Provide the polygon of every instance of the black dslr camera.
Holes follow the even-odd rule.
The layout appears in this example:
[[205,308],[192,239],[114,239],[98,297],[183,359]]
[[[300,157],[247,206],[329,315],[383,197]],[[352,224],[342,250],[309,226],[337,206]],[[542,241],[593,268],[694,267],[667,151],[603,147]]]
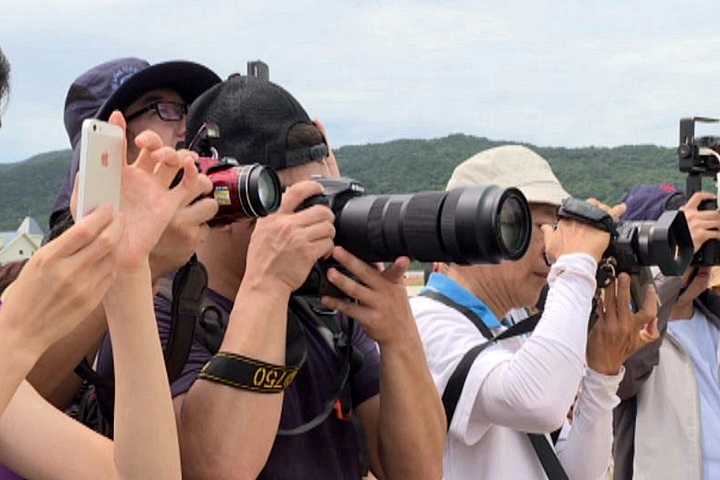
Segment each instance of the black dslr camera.
[[597,280],[600,287],[604,286],[620,272],[636,275],[641,272],[642,267],[651,266],[658,266],[664,275],[679,275],[683,273],[692,259],[693,245],[684,212],[669,210],[664,212],[657,221],[616,221],[601,209],[587,202],[573,198],[567,198],[563,203],[557,216],[583,222],[610,233],[611,240],[598,269]]
[[[498,263],[504,259],[515,260],[523,256],[529,246],[531,230],[531,216],[527,200],[521,192],[514,188],[504,189],[494,185],[459,188],[448,191],[429,191],[410,194],[366,195],[363,185],[352,179],[315,177],[324,187],[324,193],[307,199],[299,206],[298,210],[317,204],[327,205],[335,213],[336,243],[367,262],[392,261],[400,256],[409,256],[415,260],[427,262],[438,261],[463,264],[484,263]],[[305,282],[296,293],[303,295],[321,295],[344,296],[326,279],[327,268],[338,265],[329,260],[316,263]]]
[[242,218],[252,218],[263,217],[276,211],[280,205],[282,189],[278,176],[272,168],[258,164],[242,165],[233,157],[220,157],[214,145],[219,137],[219,130],[217,125],[206,123],[200,129],[188,147],[200,155],[197,162],[198,170],[208,176],[213,184],[213,190],[210,195],[219,205],[218,213],[208,223],[209,225],[228,224]]
[[641,267],[657,265],[662,273],[666,275],[681,275],[689,265],[692,257],[693,247],[691,235],[683,212],[669,210],[664,212],[656,221],[618,221],[609,247],[606,256],[614,258],[617,263],[617,270],[631,274],[639,274]]
[[[688,199],[694,194],[702,189],[702,177],[710,177],[716,180],[720,167],[720,137],[710,136],[694,137],[695,122],[712,123],[717,122],[717,119],[701,117],[693,117],[691,118],[682,118],[679,125],[680,135],[677,151],[680,171],[687,174],[686,185],[686,195]],[[707,240],[693,257],[692,265],[702,265],[707,266],[720,265],[720,240]],[[716,210],[718,206],[716,200],[708,200],[701,203],[698,208],[702,210]]]

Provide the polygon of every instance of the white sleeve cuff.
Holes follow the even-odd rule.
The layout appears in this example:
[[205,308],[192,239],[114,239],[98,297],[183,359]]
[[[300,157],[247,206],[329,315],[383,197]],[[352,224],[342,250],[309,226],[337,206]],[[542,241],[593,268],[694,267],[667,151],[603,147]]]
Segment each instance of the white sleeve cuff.
[[616,393],[620,383],[625,373],[625,367],[621,366],[620,371],[615,375],[605,375],[597,372],[588,367],[583,379],[582,388],[593,402],[602,409],[607,410],[612,410],[619,404],[620,400]]

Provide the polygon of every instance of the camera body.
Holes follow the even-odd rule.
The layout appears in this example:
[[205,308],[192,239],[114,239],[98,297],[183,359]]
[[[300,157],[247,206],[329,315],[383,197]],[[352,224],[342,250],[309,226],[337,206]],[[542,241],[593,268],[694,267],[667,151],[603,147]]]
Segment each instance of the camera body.
[[[709,177],[716,181],[720,168],[720,137],[710,136],[695,137],[695,126],[696,122],[707,123],[716,123],[717,119],[702,117],[693,117],[691,118],[681,118],[679,126],[680,136],[677,150],[679,171],[687,173],[686,186],[686,195],[688,199],[694,194],[702,189],[702,177]],[[709,240],[703,244],[693,258],[692,265],[720,265],[720,240]],[[718,206],[716,200],[709,200],[701,203],[698,208],[702,210],[716,210]]]
[[570,219],[589,224],[596,228],[610,233],[611,237],[608,247],[603,254],[597,273],[598,286],[604,287],[621,272],[636,276],[645,267],[657,265],[665,275],[682,275],[692,259],[693,247],[692,240],[684,213],[676,210],[665,211],[656,221],[615,221],[608,213],[596,206],[584,201],[570,197],[564,200],[558,212],[558,217]]
[[[331,209],[335,215],[339,214],[346,203],[352,198],[364,195],[365,189],[363,185],[352,179],[344,177],[336,178],[313,176],[313,180],[317,181],[323,185],[324,190],[322,194],[312,196],[307,198],[297,207],[297,211],[303,210],[314,205],[324,205]],[[327,295],[344,298],[344,294],[327,280],[327,272],[330,267],[338,269],[347,275],[351,275],[346,270],[332,258],[318,261],[311,269],[303,285],[294,293],[300,295],[308,295],[312,296]],[[337,238],[335,244],[339,244]]]
[[207,123],[202,125],[189,147],[198,153],[199,157],[196,163],[198,170],[208,176],[213,184],[213,189],[209,196],[217,202],[219,209],[215,217],[208,222],[209,226],[228,224],[242,218],[256,218],[265,216],[276,211],[280,205],[282,189],[278,176],[273,169],[259,164],[241,165],[234,157],[220,157],[214,145],[219,137],[219,131],[216,125]]
[[[408,256],[417,261],[431,262],[438,261],[464,264],[497,263],[505,259],[516,260],[523,256],[530,244],[531,218],[529,206],[523,194],[515,188],[504,189],[494,185],[458,188],[448,191],[429,191],[410,194],[366,195],[362,184],[350,178],[313,177],[324,186],[324,193],[307,199],[297,209],[301,209],[318,204],[329,206],[335,215],[335,243],[367,262],[393,261],[400,256]],[[314,267],[305,283],[296,293],[302,294],[343,296],[327,281],[326,273],[329,266],[337,266],[331,261],[320,261]]]
[[616,262],[616,270],[633,275],[640,274],[643,267],[657,265],[664,275],[673,276],[681,275],[691,262],[693,249],[692,240],[684,213],[680,211],[667,210],[655,221],[617,221],[615,227],[616,235],[614,235],[605,256],[612,256]]

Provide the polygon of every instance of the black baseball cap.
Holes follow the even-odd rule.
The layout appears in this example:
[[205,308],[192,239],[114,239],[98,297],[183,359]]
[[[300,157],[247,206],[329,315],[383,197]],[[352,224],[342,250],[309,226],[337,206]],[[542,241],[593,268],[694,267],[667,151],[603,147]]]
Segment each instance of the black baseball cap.
[[188,111],[186,134],[186,145],[191,146],[197,134],[205,124],[215,124],[219,130],[219,138],[214,145],[221,157],[233,157],[241,164],[249,164],[258,163],[278,170],[319,160],[328,155],[328,149],[325,142],[306,148],[287,150],[287,141],[288,133],[296,124],[308,124],[314,126],[306,111],[292,95],[280,86],[266,80],[251,76],[234,75],[223,82],[212,87],[195,100]]

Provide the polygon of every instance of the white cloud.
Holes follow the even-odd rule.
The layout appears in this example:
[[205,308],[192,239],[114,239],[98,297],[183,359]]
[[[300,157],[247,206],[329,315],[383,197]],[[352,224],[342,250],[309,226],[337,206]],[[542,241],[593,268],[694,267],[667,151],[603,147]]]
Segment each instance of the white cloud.
[[270,64],[271,78],[290,90],[310,112],[324,120],[336,145],[382,141],[400,137],[426,138],[457,132],[540,144],[565,146],[652,143],[671,145],[676,141],[678,118],[690,115],[718,115],[716,101],[717,78],[714,54],[720,46],[720,36],[711,22],[702,22],[702,10],[714,11],[715,2],[705,1],[686,10],[667,0],[585,2],[541,0],[507,0],[499,2],[420,0],[286,0],[270,2],[218,0],[212,2],[119,0],[2,0],[0,7],[0,44],[13,62],[13,95],[0,132],[0,161],[20,160],[38,152],[67,146],[62,123],[62,107],[67,86],[81,72],[105,59],[133,54],[154,62],[177,58],[189,58],[212,67],[222,76],[245,69],[245,61],[260,58]]

